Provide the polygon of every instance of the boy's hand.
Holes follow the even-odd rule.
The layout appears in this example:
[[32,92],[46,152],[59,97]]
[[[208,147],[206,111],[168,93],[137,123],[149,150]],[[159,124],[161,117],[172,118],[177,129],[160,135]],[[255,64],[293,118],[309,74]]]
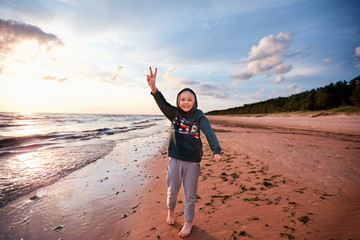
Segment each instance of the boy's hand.
[[222,157],[223,156],[219,154],[215,154],[214,157],[216,163],[220,162],[220,161]]
[[153,68],[149,67],[150,73],[150,75],[147,75],[147,80],[148,84],[150,87],[153,94],[157,92],[156,83],[157,68],[155,68],[155,72],[153,75],[152,69]]

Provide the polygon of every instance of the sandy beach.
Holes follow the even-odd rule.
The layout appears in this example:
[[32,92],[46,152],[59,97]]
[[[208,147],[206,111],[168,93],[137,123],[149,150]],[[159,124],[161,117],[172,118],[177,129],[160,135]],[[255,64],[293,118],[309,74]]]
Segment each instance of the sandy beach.
[[[358,218],[360,211],[360,161],[360,116],[335,115],[312,118],[308,116],[237,117],[219,116],[209,118],[223,148],[224,155],[223,161],[217,164],[213,160],[211,152],[204,138],[204,155],[202,163],[202,173],[200,178],[196,210],[195,225],[189,239],[360,239],[360,222]],[[166,225],[166,186],[167,156],[163,154],[148,162],[145,168],[151,170],[156,177],[147,184],[134,204],[137,208],[137,212],[122,220],[122,233],[114,238],[127,239],[176,239],[184,221],[183,216],[184,196],[181,191],[176,211],[178,220],[174,226]]]
[[[360,164],[360,116],[356,115],[347,116],[339,114],[331,116],[274,116],[252,117],[214,116],[208,117],[223,147],[223,160],[219,163],[215,163],[206,140],[203,135],[204,156],[201,165],[201,172],[193,231],[188,239],[360,239]],[[177,236],[183,224],[184,193],[180,192],[176,209],[176,224],[172,226],[166,224],[166,184],[167,164],[166,143],[167,133],[153,138],[135,139],[123,146],[117,146],[111,154],[91,165],[72,174],[55,184],[26,196],[6,206],[8,214],[1,224],[12,223],[2,227],[1,239],[181,239]],[[16,206],[25,205],[26,211],[18,212]]]

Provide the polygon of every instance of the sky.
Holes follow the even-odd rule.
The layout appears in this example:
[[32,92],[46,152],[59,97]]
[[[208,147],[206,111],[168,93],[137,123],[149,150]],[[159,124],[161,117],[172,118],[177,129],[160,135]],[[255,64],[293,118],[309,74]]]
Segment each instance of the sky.
[[217,1],[213,0],[181,1],[156,0],[0,0],[0,112],[28,112],[139,114],[161,114],[150,92],[146,77],[149,73],[149,66],[157,69],[157,86],[169,103],[175,105],[176,94],[184,87],[190,87],[196,92],[200,109],[205,112],[239,106],[281,96],[288,96],[339,81],[350,80],[360,75],[360,2],[356,0],[255,0],[231,0]]

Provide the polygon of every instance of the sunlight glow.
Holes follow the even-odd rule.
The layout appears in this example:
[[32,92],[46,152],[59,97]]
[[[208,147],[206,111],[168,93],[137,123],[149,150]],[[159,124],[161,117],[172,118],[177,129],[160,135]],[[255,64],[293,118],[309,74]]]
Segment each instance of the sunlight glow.
[[18,60],[28,59],[31,58],[36,57],[40,49],[38,44],[37,41],[33,40],[28,40],[17,44],[12,53],[12,58],[14,58]]
[[34,151],[36,152],[31,152],[22,154],[18,156],[19,162],[19,170],[22,172],[26,172],[26,175],[33,176],[31,175],[36,174],[39,172],[45,167],[42,166],[46,163],[45,162],[40,156],[39,158],[39,152]]
[[44,90],[45,92],[44,86],[41,82],[31,79],[25,79],[23,80],[14,80],[10,89],[10,92],[12,100],[12,105],[17,106],[20,111],[25,112],[31,112],[32,107],[38,105],[42,104],[44,100],[43,95],[44,97]]
[[7,164],[7,166],[13,174],[14,179],[15,182],[19,181],[21,182],[28,181],[33,178],[40,175],[44,172],[44,166],[47,162],[43,159],[38,151],[34,151],[32,152],[24,153],[19,155]]
[[16,135],[23,136],[27,136],[32,135],[38,133],[38,129],[34,128],[34,124],[33,120],[28,117],[31,117],[32,115],[31,113],[27,113],[25,112],[20,114],[26,118],[24,119],[17,120],[16,124],[20,127],[16,130]]

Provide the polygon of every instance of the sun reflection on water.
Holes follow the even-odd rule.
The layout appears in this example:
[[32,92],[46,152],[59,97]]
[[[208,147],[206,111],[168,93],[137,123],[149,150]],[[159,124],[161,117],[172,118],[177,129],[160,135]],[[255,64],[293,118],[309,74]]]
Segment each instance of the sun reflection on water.
[[16,135],[21,136],[27,136],[32,135],[36,133],[38,129],[36,129],[35,125],[36,123],[33,118],[35,117],[35,114],[27,112],[24,112],[20,113],[18,118],[16,121],[16,125],[19,127],[16,129],[14,129],[16,133]]
[[[27,181],[41,175],[41,172],[46,170],[46,161],[40,151],[33,148],[29,149],[29,144],[25,142],[18,146],[24,147],[24,152],[10,158],[7,165],[13,176],[18,180],[23,181]],[[17,117],[16,122],[17,128],[14,128],[13,131],[14,136],[23,137],[31,136],[36,134],[38,130],[36,127],[36,123],[34,119],[36,116],[35,114],[27,112],[21,112]]]
[[8,166],[16,180],[14,181],[28,182],[32,179],[36,178],[41,175],[45,170],[46,172],[45,166],[46,164],[39,152],[35,151],[32,152],[24,153],[17,156],[17,158],[11,160],[13,161],[9,162]]
[[37,172],[43,170],[44,166],[44,162],[42,157],[41,157],[39,152],[35,151],[34,152],[30,152],[22,154],[18,156],[20,166],[18,167],[24,171],[28,173],[33,172]]

